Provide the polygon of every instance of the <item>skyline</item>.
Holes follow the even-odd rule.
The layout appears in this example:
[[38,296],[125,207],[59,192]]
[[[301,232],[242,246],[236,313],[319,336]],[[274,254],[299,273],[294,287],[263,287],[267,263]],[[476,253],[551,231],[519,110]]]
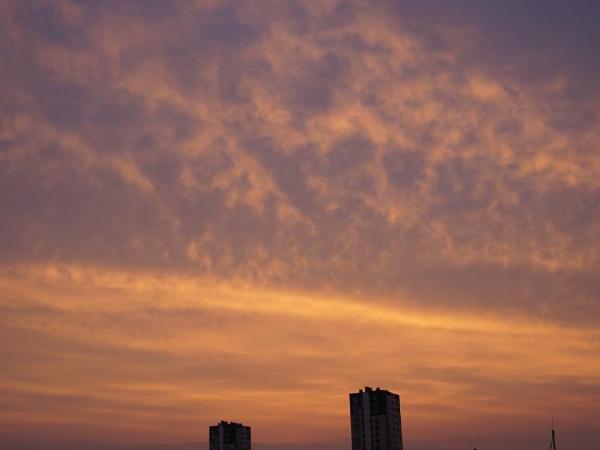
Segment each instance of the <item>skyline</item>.
[[497,449],[526,450],[546,446],[550,417],[555,416],[560,450],[584,449],[600,435],[600,263],[600,2],[433,0],[409,1],[43,0],[0,1],[0,440],[14,450],[150,450],[207,445],[205,426],[217,417],[252,418],[254,450],[348,450],[351,446],[345,394],[360,386],[381,386],[402,394],[403,436],[406,450]]
[[399,395],[378,387],[374,390],[367,385],[364,389],[349,394],[349,413],[351,422],[352,450],[403,450],[403,444],[400,401]]
[[209,426],[209,450],[251,450],[251,427],[245,425],[241,423],[229,422],[222,420],[217,424]]

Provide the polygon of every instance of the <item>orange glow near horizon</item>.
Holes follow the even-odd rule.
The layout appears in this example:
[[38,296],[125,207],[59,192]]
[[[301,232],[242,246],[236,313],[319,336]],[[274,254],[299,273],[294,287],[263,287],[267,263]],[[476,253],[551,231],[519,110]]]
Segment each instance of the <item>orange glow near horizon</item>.
[[[598,330],[498,316],[445,312],[434,313],[376,303],[371,299],[323,298],[309,294],[275,291],[240,283],[204,282],[195,277],[126,272],[71,266],[35,266],[5,271],[0,278],[1,289],[13,302],[5,303],[3,353],[20,363],[23,372],[4,373],[0,385],[4,397],[13,401],[13,411],[2,415],[6,424],[67,430],[78,424],[95,424],[87,433],[105,432],[127,440],[206,441],[206,427],[220,417],[251,423],[257,442],[288,443],[333,442],[348,439],[347,393],[369,383],[384,386],[402,394],[405,434],[416,440],[428,438],[432,424],[452,436],[459,421],[475,424],[484,431],[496,420],[515,420],[556,408],[575,421],[590,398],[574,398],[568,388],[574,379],[582,386],[593,384],[600,374],[600,364],[588,356],[598,351]],[[12,350],[9,342],[20,342],[18,352]],[[35,410],[31,409],[31,398],[37,398]]]

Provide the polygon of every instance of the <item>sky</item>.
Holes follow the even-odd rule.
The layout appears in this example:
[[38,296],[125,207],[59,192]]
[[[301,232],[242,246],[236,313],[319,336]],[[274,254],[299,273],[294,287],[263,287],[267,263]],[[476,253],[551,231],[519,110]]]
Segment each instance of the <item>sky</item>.
[[499,449],[529,450],[548,447],[553,416],[560,450],[591,448],[600,440],[600,121],[600,4],[596,1],[506,0],[336,1],[4,0],[0,4],[0,441],[13,450],[206,450],[209,425],[231,419],[251,426],[254,450],[346,450],[350,448],[349,393],[370,385],[399,393],[406,450]]

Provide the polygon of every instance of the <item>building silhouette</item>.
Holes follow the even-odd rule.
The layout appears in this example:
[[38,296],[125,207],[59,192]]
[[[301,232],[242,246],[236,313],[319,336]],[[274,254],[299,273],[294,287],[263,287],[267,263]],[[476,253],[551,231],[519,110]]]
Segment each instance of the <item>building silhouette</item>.
[[222,421],[217,425],[209,427],[209,450],[251,450],[251,430],[249,426],[245,426],[240,423]]
[[361,388],[358,393],[349,393],[351,422],[352,450],[403,450],[400,411],[400,400],[398,395],[378,388],[374,390],[366,386],[364,392]]

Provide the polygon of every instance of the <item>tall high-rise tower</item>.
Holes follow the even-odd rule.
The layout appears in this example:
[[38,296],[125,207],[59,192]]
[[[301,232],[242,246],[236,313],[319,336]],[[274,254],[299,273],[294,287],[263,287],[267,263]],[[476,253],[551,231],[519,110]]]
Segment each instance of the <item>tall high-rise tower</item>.
[[366,386],[364,392],[361,388],[358,393],[349,393],[350,401],[351,429],[352,437],[352,450],[403,450],[400,413],[400,400],[398,395],[378,388],[374,390]]
[[217,425],[209,427],[209,450],[251,450],[251,428],[240,423],[222,421]]

